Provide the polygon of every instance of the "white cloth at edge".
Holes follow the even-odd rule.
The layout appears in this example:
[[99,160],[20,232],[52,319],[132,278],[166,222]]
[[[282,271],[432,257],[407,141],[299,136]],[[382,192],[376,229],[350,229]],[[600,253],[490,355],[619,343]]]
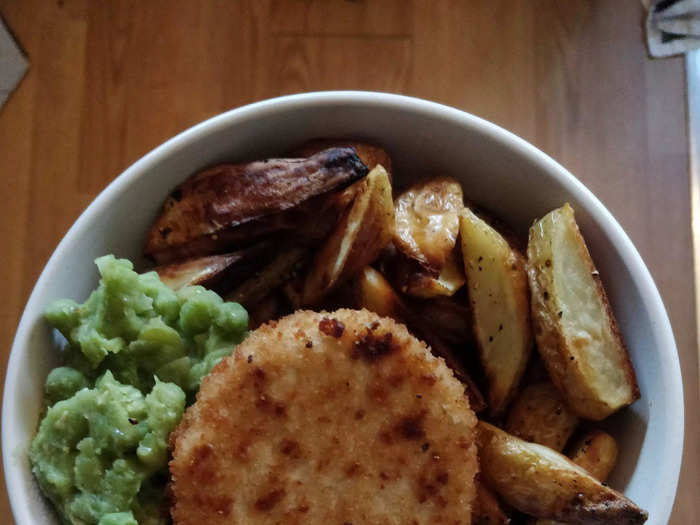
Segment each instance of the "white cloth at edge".
[[700,0],[642,0],[643,5],[648,9],[646,24],[647,41],[649,52],[652,57],[663,57],[686,53],[694,49],[700,48]]
[[17,86],[29,67],[29,63],[15,42],[12,36],[7,29],[1,17],[0,18],[0,109],[10,94]]

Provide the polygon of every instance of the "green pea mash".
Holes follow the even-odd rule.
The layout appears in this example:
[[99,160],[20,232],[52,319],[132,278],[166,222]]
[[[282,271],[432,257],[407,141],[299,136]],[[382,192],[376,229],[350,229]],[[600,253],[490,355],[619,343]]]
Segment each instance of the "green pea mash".
[[46,320],[62,333],[68,342],[63,355],[63,365],[51,371],[45,383],[47,410],[28,454],[33,472],[44,494],[52,501],[64,523],[109,525],[164,524],[170,521],[165,489],[168,477],[168,437],[180,421],[186,405],[193,401],[202,379],[220,359],[229,354],[246,335],[248,315],[239,304],[225,302],[214,292],[195,285],[175,292],[162,283],[155,272],[137,274],[129,261],[108,255],[95,260],[101,276],[99,285],[83,305],[67,299],[56,301],[45,312]]

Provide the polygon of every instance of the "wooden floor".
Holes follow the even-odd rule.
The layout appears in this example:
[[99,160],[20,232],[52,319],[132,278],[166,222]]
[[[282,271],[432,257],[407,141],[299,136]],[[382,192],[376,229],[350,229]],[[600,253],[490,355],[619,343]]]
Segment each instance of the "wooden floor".
[[[93,197],[128,165],[173,134],[221,111],[275,95],[326,89],[363,89],[399,92],[443,102],[487,118],[526,138],[565,165],[601,198],[625,228],[649,266],[670,313],[685,378],[687,435],[683,470],[672,525],[694,524],[700,508],[700,422],[698,392],[698,366],[692,260],[683,59],[648,60],[643,44],[642,9],[639,0],[408,1],[404,0],[362,1],[321,0],[179,1],[0,0],[0,12],[31,59],[31,70],[0,113],[0,288],[6,292],[0,306],[0,362],[3,369],[18,319],[35,279],[62,235]],[[11,520],[6,498],[0,495],[0,522]]]

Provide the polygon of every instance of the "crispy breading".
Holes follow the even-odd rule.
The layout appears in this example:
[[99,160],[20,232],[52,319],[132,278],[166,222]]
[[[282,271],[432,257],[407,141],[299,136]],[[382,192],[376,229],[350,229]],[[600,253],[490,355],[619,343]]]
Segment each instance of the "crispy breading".
[[474,438],[476,419],[460,383],[444,363],[430,354],[425,344],[412,337],[403,325],[369,312],[343,309],[332,313],[301,311],[258,328],[204,379],[196,402],[188,409],[179,428],[172,434],[173,458],[170,464],[174,502],[172,514],[176,525],[285,523],[324,524],[360,523],[383,524],[430,523],[469,524],[475,491],[474,478],[478,468]]

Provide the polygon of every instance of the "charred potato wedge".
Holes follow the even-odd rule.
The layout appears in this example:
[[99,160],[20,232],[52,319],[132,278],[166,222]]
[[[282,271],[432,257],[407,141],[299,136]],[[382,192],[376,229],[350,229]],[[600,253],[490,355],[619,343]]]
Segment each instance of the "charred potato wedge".
[[293,277],[300,270],[301,266],[309,257],[309,251],[302,247],[292,247],[281,251],[271,262],[226,295],[226,300],[237,302],[246,307],[257,303]]
[[530,228],[528,246],[528,275],[532,292],[531,307],[538,349],[554,383],[561,392],[570,408],[580,416],[591,420],[600,420],[638,399],[640,395],[634,371],[598,274],[574,218],[573,209],[567,204],[543,217]]
[[416,185],[403,192],[395,201],[396,228],[394,238],[395,246],[408,257],[417,261],[435,276],[439,273],[450,254],[454,249],[459,231],[459,217],[464,205],[461,185],[455,180],[450,178],[436,178]]
[[337,286],[355,275],[378,257],[381,251],[392,238],[394,225],[394,213],[391,184],[386,171],[381,166],[377,166],[370,172],[359,191],[348,212],[319,250],[308,272],[302,288],[300,301],[302,305],[315,305],[329,292]]
[[560,521],[574,525],[637,525],[646,522],[648,514],[620,493],[604,485],[566,457],[544,446],[527,442],[509,434],[487,423],[479,421],[477,437],[482,478],[494,490],[512,507],[533,517]]
[[158,266],[154,269],[164,284],[174,290],[187,286],[200,285],[221,292],[225,290],[230,286],[230,282],[236,282],[249,277],[272,252],[272,244],[264,242],[255,246],[231,253],[190,259],[170,264]]
[[583,468],[593,476],[601,481],[605,481],[617,463],[618,453],[618,446],[616,440],[609,434],[601,430],[591,430],[575,442],[569,455],[572,461]]
[[497,416],[503,412],[514,395],[528,362],[533,344],[533,340],[530,325],[527,279],[522,256],[494,229],[467,208],[461,216],[460,227],[463,259],[473,317],[474,333],[480,357],[489,387],[488,399],[491,416]]
[[[149,232],[144,253],[160,263],[167,263],[180,258],[207,255],[239,243],[269,235],[284,229],[296,229],[301,218],[297,212],[300,205],[320,196],[343,189],[366,175],[368,171],[352,148],[332,148],[303,159],[273,159],[242,164],[218,166],[194,175],[177,187],[166,201],[162,211]],[[319,222],[318,209],[323,207],[323,202],[315,202],[313,207],[315,221]]]
[[511,405],[504,428],[507,432],[527,441],[541,444],[561,453],[578,423],[578,417],[569,411],[559,392],[550,381],[531,384],[524,388]]
[[472,508],[472,525],[506,525],[510,524],[511,520],[502,508],[497,496],[477,478],[475,481],[476,485],[476,498]]
[[364,142],[348,139],[314,139],[304,144],[292,152],[292,156],[297,157],[308,157],[329,148],[350,148],[354,149],[361,160],[370,171],[378,165],[382,165],[391,179],[392,173],[392,163],[391,158],[386,150],[378,146]]

